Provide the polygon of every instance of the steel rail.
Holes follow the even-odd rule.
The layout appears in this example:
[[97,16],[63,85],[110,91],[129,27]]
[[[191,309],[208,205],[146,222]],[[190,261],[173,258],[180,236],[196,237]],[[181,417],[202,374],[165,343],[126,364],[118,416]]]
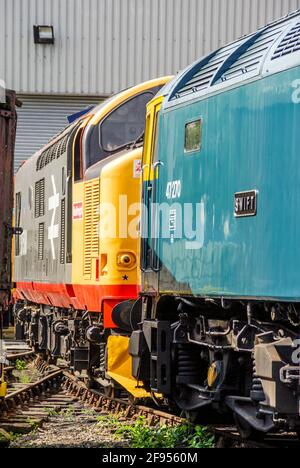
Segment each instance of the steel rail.
[[33,351],[27,351],[25,352],[9,354],[7,356],[7,360],[10,361],[22,360],[21,359],[27,360],[28,358],[35,357],[35,352]]
[[63,386],[68,392],[78,398],[83,402],[93,407],[97,410],[105,410],[111,413],[117,414],[122,413],[126,419],[132,419],[140,417],[144,417],[147,422],[150,426],[161,425],[174,426],[186,423],[186,419],[181,418],[175,415],[158,410],[150,407],[138,405],[133,405],[130,401],[109,397],[89,389],[73,375],[67,371],[63,371],[64,379]]

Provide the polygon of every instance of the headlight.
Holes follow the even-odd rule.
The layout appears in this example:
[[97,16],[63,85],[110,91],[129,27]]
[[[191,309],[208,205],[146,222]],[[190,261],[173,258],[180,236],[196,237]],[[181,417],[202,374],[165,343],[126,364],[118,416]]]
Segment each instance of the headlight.
[[136,256],[134,253],[128,252],[123,252],[117,255],[117,263],[119,267],[124,268],[129,268],[127,269],[133,268],[136,264]]

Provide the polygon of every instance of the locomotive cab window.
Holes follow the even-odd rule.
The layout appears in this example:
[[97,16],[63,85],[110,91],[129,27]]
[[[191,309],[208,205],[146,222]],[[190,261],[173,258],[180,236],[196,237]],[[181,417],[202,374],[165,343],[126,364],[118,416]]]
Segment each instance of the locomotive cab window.
[[199,119],[194,121],[190,122],[185,125],[185,144],[184,149],[185,153],[189,153],[196,152],[201,150],[202,142],[202,119]]
[[103,120],[100,123],[90,130],[90,134],[87,134],[86,139],[85,157],[86,169],[101,161],[111,154],[116,153],[136,141],[143,137],[145,127],[146,115],[146,107],[149,101],[153,98],[161,87],[155,87],[138,95],[134,96],[115,109]]
[[103,150],[107,152],[114,151],[131,143],[142,137],[145,128],[146,110],[146,106],[148,102],[152,97],[152,94],[148,93],[144,93],[126,102],[110,114],[102,124],[100,127],[100,140]]

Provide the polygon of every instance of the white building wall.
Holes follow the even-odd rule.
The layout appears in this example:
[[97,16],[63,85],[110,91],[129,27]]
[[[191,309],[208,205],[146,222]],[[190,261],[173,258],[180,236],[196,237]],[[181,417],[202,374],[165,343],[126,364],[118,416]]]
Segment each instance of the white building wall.
[[[112,94],[124,88],[161,75],[175,73],[206,53],[260,27],[268,22],[300,7],[300,0],[0,0],[0,78],[4,78],[8,86],[23,94],[62,94],[103,96]],[[33,39],[33,27],[36,23],[54,25],[55,45],[35,45]]]

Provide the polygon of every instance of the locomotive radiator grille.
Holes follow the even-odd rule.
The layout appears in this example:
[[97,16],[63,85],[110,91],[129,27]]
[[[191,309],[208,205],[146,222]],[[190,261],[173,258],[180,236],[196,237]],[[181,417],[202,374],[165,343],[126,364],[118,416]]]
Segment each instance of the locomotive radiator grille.
[[45,225],[44,223],[40,223],[39,225],[38,234],[38,260],[43,260],[44,258],[44,241]]
[[41,217],[45,215],[45,179],[41,179],[40,181],[36,182],[35,187],[35,218],[37,218]]
[[99,257],[99,232],[100,210],[100,184],[98,179],[85,184],[84,195],[84,275],[86,279],[91,279],[92,275],[92,259]]
[[61,235],[60,242],[60,263],[63,264],[65,263],[66,250],[65,247],[66,234],[65,217],[65,197],[61,202],[61,224],[60,237]]

